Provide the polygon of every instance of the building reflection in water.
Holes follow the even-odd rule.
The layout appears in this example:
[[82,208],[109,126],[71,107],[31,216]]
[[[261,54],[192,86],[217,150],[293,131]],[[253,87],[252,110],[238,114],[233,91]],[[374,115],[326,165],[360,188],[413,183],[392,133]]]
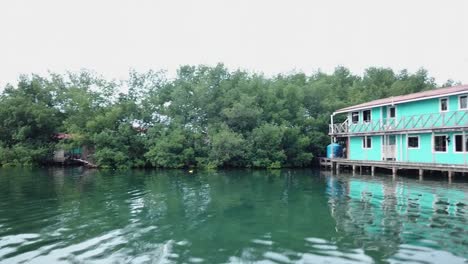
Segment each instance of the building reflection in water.
[[[467,234],[466,227],[466,214],[467,196],[463,186],[449,185],[445,182],[435,181],[427,181],[421,182],[409,179],[400,179],[396,181],[388,178],[380,177],[342,175],[338,176],[327,175],[326,179],[330,210],[337,223],[337,233],[343,233],[340,243],[344,245],[351,243],[355,247],[363,247],[367,255],[377,259],[390,259],[395,256],[401,255],[401,251],[411,247],[415,248],[448,249],[455,255],[462,256],[466,253]],[[417,254],[418,250],[413,250],[410,255]]]
[[128,171],[108,171],[68,169],[0,170],[0,263],[48,263],[64,261],[75,263],[153,262],[184,263],[204,261],[208,263],[246,262],[251,263],[259,261],[286,263],[347,263],[412,262],[454,263],[466,257],[467,234],[466,229],[466,184],[426,181],[383,177],[318,175],[317,171],[303,170],[198,172],[194,174],[174,170]]

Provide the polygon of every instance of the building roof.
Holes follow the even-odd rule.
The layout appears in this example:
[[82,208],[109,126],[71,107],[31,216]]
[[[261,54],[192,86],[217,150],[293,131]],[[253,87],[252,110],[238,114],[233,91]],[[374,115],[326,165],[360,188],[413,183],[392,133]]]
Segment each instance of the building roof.
[[468,92],[468,85],[461,85],[457,86],[444,88],[439,88],[431,90],[415,93],[385,98],[372,101],[361,104],[348,107],[337,110],[335,113],[344,113],[356,110],[366,109],[379,106],[391,105],[408,102],[440,97],[459,94],[463,93]]

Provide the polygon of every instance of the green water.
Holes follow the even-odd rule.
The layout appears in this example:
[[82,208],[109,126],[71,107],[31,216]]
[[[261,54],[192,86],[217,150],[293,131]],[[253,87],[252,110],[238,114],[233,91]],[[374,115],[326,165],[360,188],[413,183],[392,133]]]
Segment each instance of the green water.
[[370,176],[332,175],[309,170],[197,172],[191,174],[181,171],[151,171],[105,172],[76,169],[46,169],[40,170],[0,169],[0,263],[253,263],[397,263],[401,262],[426,263],[463,263],[468,256],[468,233],[467,229],[468,183],[458,179],[450,183],[444,180],[426,179],[422,181],[408,177]]

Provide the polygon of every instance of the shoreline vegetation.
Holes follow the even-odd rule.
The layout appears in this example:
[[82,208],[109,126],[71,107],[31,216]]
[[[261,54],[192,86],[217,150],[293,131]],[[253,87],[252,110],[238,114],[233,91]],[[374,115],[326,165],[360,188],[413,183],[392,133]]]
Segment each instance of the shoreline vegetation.
[[[47,76],[23,75],[16,86],[7,85],[0,95],[0,166],[37,166],[49,164],[56,150],[70,151],[85,145],[90,151],[86,158],[101,168],[125,169],[130,168],[193,168],[247,167],[254,168],[309,167],[313,158],[324,155],[325,147],[329,143],[328,130],[329,116],[335,109],[380,98],[422,91],[436,88],[436,83],[423,68],[412,74],[407,71],[395,72],[391,69],[373,67],[366,69],[362,76],[352,74],[347,68],[338,67],[330,74],[319,72],[309,75],[301,73],[282,74],[270,77],[241,70],[230,71],[221,64],[214,66],[181,66],[174,79],[169,79],[164,72],[149,71],[142,73],[131,71],[127,81],[107,80],[92,72],[86,71],[61,75],[52,73]],[[444,86],[454,85],[450,79]]]

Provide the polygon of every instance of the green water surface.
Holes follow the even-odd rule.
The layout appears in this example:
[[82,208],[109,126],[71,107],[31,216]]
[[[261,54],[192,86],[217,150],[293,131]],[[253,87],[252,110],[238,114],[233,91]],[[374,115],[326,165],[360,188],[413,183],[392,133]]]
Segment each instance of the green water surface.
[[468,182],[458,179],[450,183],[443,179],[426,179],[422,181],[411,177],[367,176],[337,175],[311,170],[254,171],[243,170],[215,172],[151,171],[108,172],[76,169],[0,169],[0,263],[408,263],[464,263],[468,256],[467,205]]

